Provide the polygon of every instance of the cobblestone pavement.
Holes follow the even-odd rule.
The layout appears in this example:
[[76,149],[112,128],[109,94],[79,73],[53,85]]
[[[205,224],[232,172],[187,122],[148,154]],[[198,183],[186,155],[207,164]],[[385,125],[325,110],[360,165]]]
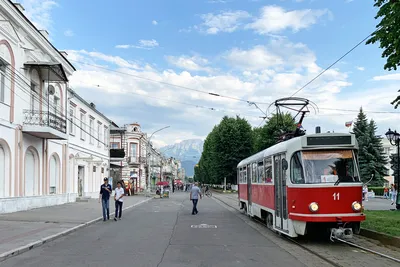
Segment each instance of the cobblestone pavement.
[[[333,243],[328,240],[312,240],[300,239],[299,243],[321,255],[323,255],[327,258],[342,266],[358,266],[382,266],[389,267],[400,266],[398,263],[371,253],[340,243]],[[359,245],[370,249],[396,258],[400,258],[400,251],[398,248],[386,247],[382,245],[379,245],[379,242],[358,236],[355,236],[353,242]],[[214,193],[212,197],[226,202],[221,205],[229,205],[236,214],[237,216],[258,229],[265,227],[252,220],[242,213],[239,209],[237,195],[231,194],[222,194]],[[288,251],[292,251],[292,244],[278,235],[268,230],[264,230],[266,235],[280,246]],[[294,245],[298,251],[300,247]]]

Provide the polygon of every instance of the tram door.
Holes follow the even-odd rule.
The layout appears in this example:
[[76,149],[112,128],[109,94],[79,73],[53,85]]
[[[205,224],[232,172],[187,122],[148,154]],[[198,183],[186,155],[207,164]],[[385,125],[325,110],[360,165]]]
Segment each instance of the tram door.
[[248,214],[252,214],[251,209],[252,201],[251,194],[252,196],[251,181],[252,177],[251,176],[252,172],[251,163],[249,166],[248,164],[246,169],[247,173],[247,194],[248,198],[247,211]]
[[288,225],[287,218],[288,220],[286,197],[286,173],[288,165],[285,158],[285,154],[279,154],[274,156],[274,175],[275,197],[275,228],[280,230],[287,231],[288,229]]

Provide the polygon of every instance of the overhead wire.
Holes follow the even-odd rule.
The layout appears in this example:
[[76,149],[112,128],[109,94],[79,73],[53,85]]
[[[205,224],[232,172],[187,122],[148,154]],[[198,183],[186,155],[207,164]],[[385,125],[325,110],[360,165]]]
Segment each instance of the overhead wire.
[[[20,84],[20,81],[26,82],[17,74],[15,72],[18,72],[18,70],[14,68],[14,72],[15,76],[21,79],[21,80],[18,80],[14,78],[14,84],[18,86],[21,90],[23,92],[34,99],[39,101],[38,103],[40,106],[40,100],[45,100],[48,106],[44,107],[59,108],[53,105],[52,105],[44,98],[41,99],[37,94],[37,93],[33,94],[25,88]],[[79,125],[72,121],[65,115],[61,113],[56,115],[63,119],[67,120],[65,121],[66,125],[68,120],[79,129],[85,133],[90,137],[102,144],[108,147],[108,144],[102,141],[90,133],[88,132]],[[23,101],[31,105],[31,103],[21,96],[14,90],[14,94],[18,97]],[[4,76],[11,82],[12,77],[10,73],[4,72]],[[4,87],[10,90],[10,92],[12,91],[11,87],[3,83]],[[73,116],[75,119],[80,120],[80,119],[74,116]],[[86,126],[88,125],[84,123],[85,127]],[[66,127],[66,132],[67,130],[68,132],[67,127]],[[67,111],[67,106],[66,109]]]
[[[148,98],[155,99],[163,101],[175,103],[184,105],[191,106],[198,108],[201,108],[213,111],[229,113],[232,113],[247,117],[252,117],[261,118],[258,116],[247,114],[240,114],[241,112],[230,110],[229,110],[218,108],[209,107],[201,105],[184,102],[180,101],[172,100],[164,98],[157,97],[148,95],[145,95],[129,91],[125,90],[123,92],[130,94],[138,95],[139,96]],[[101,87],[100,85],[92,85],[94,86]]]
[[[317,79],[339,62],[345,57],[353,51],[363,43],[373,34],[379,30],[379,28],[373,32],[369,34],[344,54],[331,64],[323,70],[317,75],[312,79],[300,88],[295,91],[290,97],[292,97],[301,91]],[[276,107],[275,110],[271,113],[273,113],[276,111]]]
[[74,60],[70,60],[70,61],[78,63],[105,70],[107,71],[125,75],[130,76],[137,79],[140,79],[148,81],[165,85],[173,87],[179,88],[196,92],[209,95],[210,96],[224,98],[239,101],[248,103],[253,102],[260,104],[269,104],[265,102],[252,101],[240,98],[220,94],[213,92],[209,92],[184,86],[179,85],[161,81],[159,81],[152,79],[133,74],[108,68],[85,62]]

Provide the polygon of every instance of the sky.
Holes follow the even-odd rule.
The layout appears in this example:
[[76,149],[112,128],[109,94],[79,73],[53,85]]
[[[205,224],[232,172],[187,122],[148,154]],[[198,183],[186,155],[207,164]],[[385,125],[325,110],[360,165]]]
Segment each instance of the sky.
[[[276,110],[269,104],[277,99],[290,96],[375,30],[377,9],[373,5],[374,1],[356,0],[210,0],[151,0],[143,1],[121,0],[117,1],[101,0],[20,0],[27,15],[39,29],[46,29],[54,46],[68,53],[68,58],[77,70],[70,78],[70,86],[85,99],[96,104],[96,108],[120,126],[138,121],[143,131],[150,133],[166,126],[170,127],[155,134],[152,141],[158,147],[188,139],[199,138],[204,139],[224,115],[245,117],[253,126],[263,125],[263,112],[270,116]],[[381,58],[382,51],[377,44],[367,45],[363,43],[321,76],[295,95],[313,101],[319,108],[307,115],[302,126],[312,134],[316,126],[321,126],[322,131],[348,132],[345,122],[354,120],[361,105],[369,118],[375,120],[378,126],[378,134],[384,134],[389,127],[396,129],[400,116],[390,103],[395,98],[400,87],[400,72],[383,70],[385,59]],[[245,101],[255,102],[259,109]],[[221,98],[207,93],[220,94]]]

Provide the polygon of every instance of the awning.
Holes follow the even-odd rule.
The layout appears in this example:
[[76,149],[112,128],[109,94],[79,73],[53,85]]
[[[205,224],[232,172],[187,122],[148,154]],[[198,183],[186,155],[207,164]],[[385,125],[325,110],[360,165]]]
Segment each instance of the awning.
[[65,73],[64,69],[60,63],[48,62],[38,62],[30,61],[25,63],[24,62],[24,66],[31,68],[39,68],[41,72],[42,76],[43,79],[52,82],[60,82],[60,81],[64,82],[68,82],[68,79]]

